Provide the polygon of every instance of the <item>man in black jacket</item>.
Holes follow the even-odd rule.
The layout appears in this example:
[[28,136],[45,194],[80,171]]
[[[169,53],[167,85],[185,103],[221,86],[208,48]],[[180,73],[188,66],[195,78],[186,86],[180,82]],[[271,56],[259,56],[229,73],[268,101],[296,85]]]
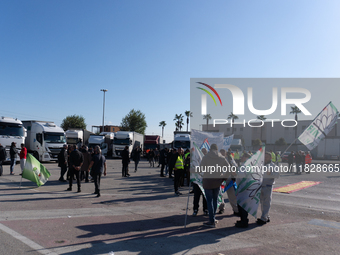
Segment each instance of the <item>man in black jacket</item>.
[[70,171],[69,188],[66,190],[71,191],[72,189],[72,183],[74,175],[76,176],[78,191],[76,192],[81,192],[80,174],[80,170],[84,160],[83,158],[83,154],[78,150],[76,145],[73,145],[72,147],[72,151],[70,154],[70,163],[69,167]]
[[129,150],[128,152],[129,147],[127,146],[125,146],[125,147],[121,154],[122,158],[122,177],[126,177],[130,176],[128,170],[128,164],[130,163],[129,154]]
[[3,173],[3,169],[2,165],[4,160],[6,160],[6,151],[4,147],[0,144],[0,177]]
[[10,148],[10,159],[11,157],[10,173],[12,175],[14,175],[13,169],[16,161],[16,157],[18,153],[16,146],[16,143],[14,142],[12,142]]
[[67,169],[67,163],[68,159],[67,146],[65,143],[63,146],[63,148],[60,152],[58,156],[58,165],[61,169],[61,171],[59,181],[63,182],[67,182],[66,181],[64,178],[64,174],[66,173]]

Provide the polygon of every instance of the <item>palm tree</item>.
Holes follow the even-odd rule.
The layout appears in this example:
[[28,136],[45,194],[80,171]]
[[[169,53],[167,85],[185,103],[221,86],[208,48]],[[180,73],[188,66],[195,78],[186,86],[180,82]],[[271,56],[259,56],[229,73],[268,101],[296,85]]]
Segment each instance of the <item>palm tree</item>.
[[184,125],[183,121],[183,117],[184,117],[181,113],[180,115],[176,114],[174,120],[175,121],[176,121],[175,125],[176,127],[176,131],[181,130],[183,125]]
[[185,115],[187,118],[187,130],[188,132],[189,119],[190,117],[194,117],[193,116],[191,111],[185,111]]
[[164,127],[166,126],[166,122],[165,121],[161,121],[160,123],[159,121],[159,126],[163,127],[162,128],[162,137],[164,137]]
[[291,110],[290,114],[295,114],[295,118],[296,122],[298,119],[297,114],[301,113],[301,110],[296,106],[292,107],[291,108],[292,112]]
[[[301,113],[301,110],[296,106],[292,107],[291,108],[292,112],[291,110],[290,114],[295,114],[295,120],[297,121],[298,119],[297,114]],[[295,131],[295,138],[297,138],[297,126],[294,127]],[[296,143],[298,141],[295,141],[295,145]]]
[[[262,121],[265,121],[267,118],[263,115],[259,115],[261,116],[257,116],[257,120],[258,119]],[[262,125],[261,127],[261,131],[260,129],[261,132],[260,137],[261,142],[262,140]]]
[[238,118],[238,116],[234,115],[231,111],[231,114],[227,116],[229,117],[226,119],[231,119],[233,124],[236,118],[237,120]]
[[208,129],[209,120],[212,119],[211,115],[209,114],[205,114],[207,115],[203,115],[203,119],[206,119],[207,123],[206,126],[207,124],[207,129],[205,130],[209,130]]

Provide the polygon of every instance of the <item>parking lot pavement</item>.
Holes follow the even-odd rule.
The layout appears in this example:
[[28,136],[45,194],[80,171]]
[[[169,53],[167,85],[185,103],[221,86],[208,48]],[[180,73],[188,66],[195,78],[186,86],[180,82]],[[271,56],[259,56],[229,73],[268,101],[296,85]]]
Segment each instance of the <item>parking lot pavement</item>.
[[[339,215],[340,195],[338,182],[340,174],[330,173],[321,175],[305,174],[297,176],[290,173],[281,175],[275,186],[280,186],[305,180],[319,180],[321,184],[290,194],[274,193],[271,211],[271,222],[261,227],[257,227],[254,216],[250,218],[250,225],[248,229],[236,229],[233,224],[239,219],[233,216],[231,208],[228,204],[225,213],[216,217],[219,221],[217,228],[205,228],[202,223],[208,219],[201,210],[196,218],[192,216],[192,195],[189,196],[189,207],[186,229],[184,226],[189,187],[181,187],[182,196],[178,197],[174,195],[172,179],[160,177],[159,168],[150,168],[146,161],[142,161],[137,172],[132,171],[133,162],[130,166],[130,177],[121,177],[121,160],[108,159],[108,175],[101,180],[101,197],[97,198],[94,194],[94,183],[82,183],[82,193],[65,191],[69,184],[59,182],[59,169],[55,163],[44,164],[52,175],[46,184],[38,188],[25,179],[19,188],[21,177],[17,175],[9,176],[9,166],[4,166],[5,175],[0,177],[0,197],[1,201],[0,230],[0,238],[14,244],[18,243],[17,254],[22,254],[26,251],[44,254],[108,254],[112,251],[116,254],[236,254],[309,254],[338,254],[338,242],[340,235]],[[1,245],[1,254],[15,254],[16,246]],[[17,164],[15,171],[18,172],[20,168]]]

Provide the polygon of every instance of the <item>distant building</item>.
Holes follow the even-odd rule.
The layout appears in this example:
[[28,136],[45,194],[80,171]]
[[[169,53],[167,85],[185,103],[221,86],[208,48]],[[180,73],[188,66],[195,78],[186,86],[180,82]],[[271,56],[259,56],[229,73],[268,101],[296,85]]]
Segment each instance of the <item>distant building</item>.
[[103,126],[92,126],[92,131],[93,133],[93,128],[97,129],[94,131],[98,133],[105,132],[114,132],[112,133],[119,131],[120,131],[120,127],[118,126],[109,125],[105,125],[103,130]]

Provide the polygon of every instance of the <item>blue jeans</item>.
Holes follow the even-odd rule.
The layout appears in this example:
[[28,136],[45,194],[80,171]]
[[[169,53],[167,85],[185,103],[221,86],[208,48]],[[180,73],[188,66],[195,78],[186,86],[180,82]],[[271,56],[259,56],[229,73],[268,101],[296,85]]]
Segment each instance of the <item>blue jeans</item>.
[[204,189],[206,197],[207,202],[207,206],[209,214],[209,221],[212,223],[216,222],[215,221],[215,216],[217,209],[218,194],[219,194],[220,187],[213,189]]
[[11,175],[13,173],[13,169],[16,162],[16,159],[15,158],[11,158],[10,171]]

